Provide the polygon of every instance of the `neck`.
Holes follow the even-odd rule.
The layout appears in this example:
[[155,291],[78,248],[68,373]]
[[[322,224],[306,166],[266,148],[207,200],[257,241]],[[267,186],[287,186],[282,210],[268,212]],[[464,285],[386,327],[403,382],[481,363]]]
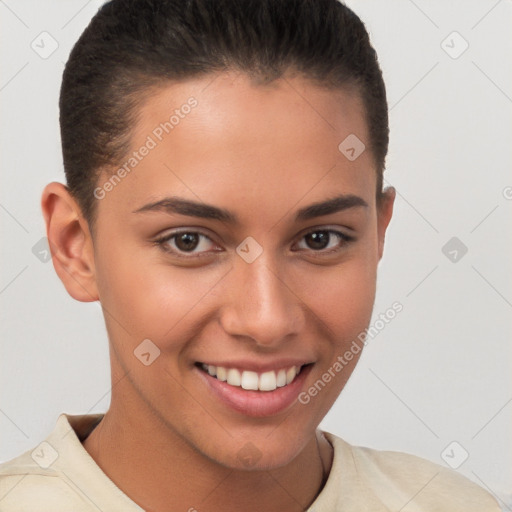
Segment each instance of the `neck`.
[[[148,512],[201,511],[218,512],[236,508],[248,512],[264,510],[270,512],[303,511],[314,501],[324,484],[332,463],[332,448],[320,432],[315,433],[300,454],[285,466],[276,469],[251,471],[236,470],[220,465],[196,450],[186,441],[165,425],[147,408],[135,414],[127,414],[126,409],[112,406],[83,444],[85,449],[109,478],[133,501]],[[112,404],[124,402],[112,399]]]

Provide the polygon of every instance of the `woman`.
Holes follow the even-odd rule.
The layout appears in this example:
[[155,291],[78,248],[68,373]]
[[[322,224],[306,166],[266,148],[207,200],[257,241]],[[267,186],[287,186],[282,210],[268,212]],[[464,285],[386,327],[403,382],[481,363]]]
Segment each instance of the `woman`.
[[351,10],[333,0],[189,0],[113,0],[102,7],[73,49],[64,74],[60,99],[62,143],[67,186],[53,182],[44,189],[42,204],[55,270],[73,299],[101,302],[109,338],[112,375],[112,401],[105,415],[60,416],[54,432],[35,449],[0,467],[1,510],[295,511],[500,510],[489,494],[459,475],[414,456],[355,447],[317,427],[342,390],[359,359],[373,307],[377,269],[393,207],[394,189],[381,186],[388,143],[387,101],[381,72],[364,26]]

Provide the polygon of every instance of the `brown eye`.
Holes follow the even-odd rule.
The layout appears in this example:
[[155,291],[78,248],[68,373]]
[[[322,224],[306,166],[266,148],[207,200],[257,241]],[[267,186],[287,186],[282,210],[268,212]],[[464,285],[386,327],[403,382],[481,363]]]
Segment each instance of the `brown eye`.
[[178,249],[182,251],[192,251],[197,248],[200,239],[198,233],[182,233],[175,236],[175,244]]
[[325,249],[328,246],[331,236],[329,231],[317,231],[308,234],[305,236],[305,240],[309,248],[317,250]]
[[328,229],[316,229],[302,236],[296,247],[300,250],[303,251],[307,250],[320,253],[330,253],[340,250],[350,242],[354,241],[356,239],[339,231]]
[[191,257],[200,256],[223,250],[208,236],[199,232],[191,231],[182,231],[167,234],[155,240],[155,243],[160,246],[163,250],[176,256]]

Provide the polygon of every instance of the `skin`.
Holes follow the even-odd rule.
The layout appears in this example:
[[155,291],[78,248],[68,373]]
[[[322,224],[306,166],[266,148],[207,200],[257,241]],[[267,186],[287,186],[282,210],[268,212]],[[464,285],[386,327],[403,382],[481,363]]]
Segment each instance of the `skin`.
[[[360,352],[307,406],[296,401],[284,411],[262,418],[249,417],[230,408],[211,394],[200,377],[195,362],[247,360],[264,363],[296,357],[313,364],[301,390],[307,390],[345,351],[370,322],[375,293],[377,264],[382,256],[385,232],[392,215],[394,189],[387,189],[379,207],[376,202],[376,169],[369,149],[350,162],[337,147],[352,132],[369,147],[367,126],[359,96],[345,90],[329,91],[291,74],[267,85],[255,84],[245,75],[228,72],[168,85],[151,94],[142,107],[131,140],[133,150],[142,146],[155,127],[192,95],[199,103],[98,205],[98,214],[93,236],[77,204],[62,184],[52,183],[46,186],[41,200],[56,271],[70,295],[80,301],[101,301],[108,333],[113,383],[111,406],[100,424],[84,442],[84,447],[102,469],[131,499],[148,511],[207,510],[211,512],[236,508],[242,510],[299,511],[310,505],[321,490],[332,461],[332,448],[316,428],[343,388],[358,361]],[[227,209],[238,217],[238,224],[160,211],[133,213],[143,206],[171,195]],[[154,243],[155,238],[178,228],[207,235],[195,252],[203,251],[200,257],[176,256]],[[297,210],[344,193],[361,197],[367,204],[307,220],[295,221]],[[332,234],[327,249],[312,248],[304,235],[329,228],[354,237],[349,243]],[[264,251],[253,263],[246,263],[235,250],[248,235],[254,238]],[[146,367],[133,353],[143,339],[149,339],[160,349],[160,356]],[[237,455],[250,441],[260,457],[248,468]],[[98,181],[100,186],[110,177],[107,173]],[[166,246],[179,251],[171,239]]]

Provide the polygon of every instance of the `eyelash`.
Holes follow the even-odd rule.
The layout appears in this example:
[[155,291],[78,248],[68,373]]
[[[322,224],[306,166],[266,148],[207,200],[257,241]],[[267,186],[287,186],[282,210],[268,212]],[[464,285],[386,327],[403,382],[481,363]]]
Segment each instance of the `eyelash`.
[[[214,243],[209,236],[199,231],[187,230],[183,230],[166,234],[154,240],[154,244],[160,247],[162,250],[175,256],[187,259],[200,258],[215,252],[222,252],[218,250],[200,252],[198,253],[188,252],[169,248],[168,242],[183,234],[190,234],[199,235],[200,239],[205,238]],[[316,255],[323,255],[336,253],[342,250],[344,246],[356,240],[354,237],[333,229],[325,228],[315,228],[305,233],[301,236],[300,241],[304,240],[309,235],[321,232],[326,232],[339,238],[340,242],[335,248],[314,250],[315,249],[302,249],[293,252],[309,251]]]

